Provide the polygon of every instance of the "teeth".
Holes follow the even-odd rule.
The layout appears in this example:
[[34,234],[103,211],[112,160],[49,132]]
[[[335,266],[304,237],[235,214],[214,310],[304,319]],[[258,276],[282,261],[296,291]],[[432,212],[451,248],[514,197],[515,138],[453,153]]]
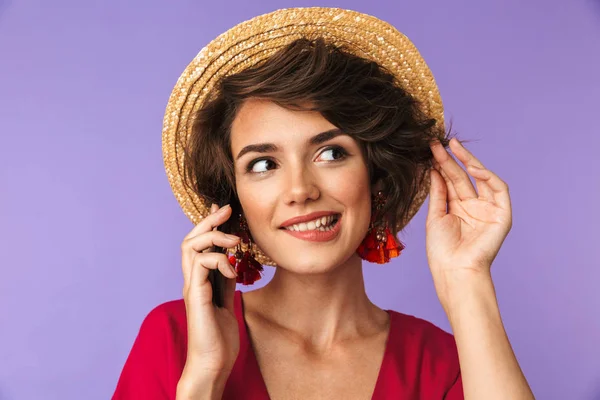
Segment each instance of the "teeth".
[[331,225],[335,216],[331,215],[329,216],[325,216],[315,220],[303,223],[295,224],[285,227],[285,229],[296,231],[318,230],[323,231],[327,231],[331,230]]

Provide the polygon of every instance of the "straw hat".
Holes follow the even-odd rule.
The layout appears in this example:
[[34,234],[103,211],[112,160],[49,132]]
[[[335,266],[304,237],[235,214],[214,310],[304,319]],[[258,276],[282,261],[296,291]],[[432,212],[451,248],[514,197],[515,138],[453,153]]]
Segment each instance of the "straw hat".
[[[376,62],[395,74],[399,83],[419,102],[424,113],[431,118],[435,118],[439,126],[444,127],[442,100],[432,74],[419,52],[409,39],[390,24],[370,15],[346,9],[317,7],[280,9],[240,23],[218,36],[200,51],[181,74],[169,98],[163,122],[162,139],[163,158],[169,183],[182,209],[195,226],[210,213],[210,206],[188,186],[184,184],[183,171],[183,145],[190,136],[193,124],[193,117],[220,78],[233,74],[252,66],[270,56],[282,47],[301,37],[318,35],[335,44],[345,45],[347,50],[359,56]],[[396,226],[396,231],[400,231],[418,211],[428,194],[430,185],[429,174],[424,174],[424,180],[406,218]],[[264,265],[276,265],[253,243],[256,260]]]

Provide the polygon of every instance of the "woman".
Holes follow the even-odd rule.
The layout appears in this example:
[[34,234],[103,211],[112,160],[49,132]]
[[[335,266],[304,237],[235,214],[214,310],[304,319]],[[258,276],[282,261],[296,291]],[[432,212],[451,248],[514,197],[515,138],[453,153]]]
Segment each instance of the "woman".
[[[507,185],[456,140],[446,136],[438,90],[427,66],[409,40],[384,21],[349,10],[308,8],[279,10],[239,24],[214,40],[198,54],[179,80],[168,104],[163,133],[163,148],[169,180],[181,206],[196,225],[182,241],[183,299],[162,304],[147,315],[122,372],[114,399],[533,399],[502,326],[490,273],[491,264],[511,227],[511,208]],[[366,297],[361,260],[384,263],[401,254],[404,246],[395,236],[417,211],[428,193],[430,197],[426,226],[426,251],[437,294],[453,328],[454,336],[421,319],[377,307]],[[277,266],[272,280],[261,289],[245,292],[235,291],[236,282],[249,285],[261,278],[262,264]],[[445,150],[449,145],[467,172]],[[475,178],[477,189],[472,186],[468,173]]]

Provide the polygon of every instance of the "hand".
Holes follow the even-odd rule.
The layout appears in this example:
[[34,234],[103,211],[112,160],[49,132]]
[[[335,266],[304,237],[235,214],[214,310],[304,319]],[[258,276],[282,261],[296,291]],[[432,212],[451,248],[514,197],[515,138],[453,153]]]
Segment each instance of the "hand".
[[[231,249],[241,238],[218,231],[215,228],[228,220],[232,212],[231,207],[227,205],[220,209],[214,203],[211,208],[211,214],[205,218],[189,232],[182,242],[182,267],[184,278],[183,296],[185,300],[188,331],[188,339],[187,360],[178,387],[189,396],[195,393],[201,393],[208,380],[221,381],[227,378],[232,369],[238,354],[240,345],[238,323],[234,313],[234,296],[236,284],[236,273],[225,254],[214,252],[213,245]],[[224,295],[224,308],[214,307],[212,301],[213,290],[208,277],[210,269],[218,269],[227,279]]]
[[426,223],[426,252],[438,295],[444,295],[445,285],[456,278],[462,280],[466,277],[483,275],[491,277],[490,268],[498,252],[512,225],[512,214],[508,186],[495,174],[483,166],[484,165],[454,138],[450,142],[451,150],[475,179],[477,192],[473,186],[466,171],[461,167],[438,141],[430,144],[434,157],[434,167],[431,171],[431,183],[429,207]]

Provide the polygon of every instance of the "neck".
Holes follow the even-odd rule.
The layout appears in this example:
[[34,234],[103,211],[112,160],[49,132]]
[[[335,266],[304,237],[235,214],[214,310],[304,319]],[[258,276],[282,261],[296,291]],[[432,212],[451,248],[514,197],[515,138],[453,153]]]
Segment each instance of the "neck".
[[341,343],[372,336],[381,332],[387,328],[389,322],[387,313],[372,303],[367,296],[364,285],[361,259],[354,255],[345,263],[324,274],[297,274],[278,267],[272,280],[262,288],[253,291],[255,310],[261,318],[295,340],[311,347],[316,352],[326,352]]

